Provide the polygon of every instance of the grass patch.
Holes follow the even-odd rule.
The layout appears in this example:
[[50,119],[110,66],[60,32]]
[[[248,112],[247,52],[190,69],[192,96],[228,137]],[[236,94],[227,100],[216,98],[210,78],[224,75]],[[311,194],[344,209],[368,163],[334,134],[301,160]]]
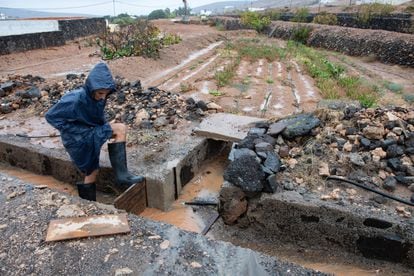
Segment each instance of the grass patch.
[[365,107],[371,107],[376,104],[380,95],[377,87],[376,87],[365,82],[359,77],[347,75],[345,68],[342,65],[329,61],[326,56],[315,50],[306,46],[292,42],[288,42],[288,49],[296,59],[305,66],[306,70],[315,81],[316,85],[319,89],[323,98],[331,99],[348,98],[353,100],[357,100]]
[[274,80],[270,78],[268,78],[267,80],[266,78],[266,83],[269,84],[273,84],[274,82]]
[[258,33],[262,31],[270,25],[271,21],[269,17],[267,16],[262,15],[256,12],[248,11],[241,13],[241,23],[249,28],[255,29]]
[[283,49],[273,45],[264,45],[253,42],[244,42],[242,41],[235,46],[235,50],[237,50],[241,58],[244,58],[252,61],[256,61],[260,59],[265,59],[271,62],[284,57],[285,55]]
[[391,82],[386,82],[385,87],[392,92],[397,93],[401,93],[403,90],[403,86],[399,84]]
[[215,96],[220,96],[225,95],[223,93],[217,90],[210,90],[209,93],[210,95]]
[[412,104],[414,103],[414,94],[404,94],[403,97],[404,100],[409,103]]
[[180,92],[182,93],[186,93],[195,89],[195,88],[191,83],[183,82],[181,83],[180,84]]
[[331,14],[326,12],[322,12],[315,16],[314,18],[312,22],[312,23],[328,25],[337,25],[337,17],[335,14]]

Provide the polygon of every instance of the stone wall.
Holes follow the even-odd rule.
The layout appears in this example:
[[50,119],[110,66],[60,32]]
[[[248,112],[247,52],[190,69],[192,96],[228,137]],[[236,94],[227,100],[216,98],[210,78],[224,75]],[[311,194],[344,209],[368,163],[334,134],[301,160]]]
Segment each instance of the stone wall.
[[29,50],[49,47],[56,46],[60,46],[65,44],[65,40],[61,31],[55,31],[53,32],[48,32],[27,34],[17,35],[4,36],[0,37],[0,55],[9,54],[15,52],[20,52]]
[[104,18],[87,18],[89,19],[67,20],[58,20],[59,26],[59,30],[63,32],[64,40],[71,40],[80,37],[103,33],[106,29],[106,22]]
[[[273,21],[270,27],[264,31],[270,36],[285,39],[290,39],[295,31],[300,27],[305,27],[311,30],[310,35],[306,44],[313,47],[319,47],[344,53],[348,55],[357,56],[374,56],[382,62],[402,65],[414,67],[414,35],[378,30],[365,30],[346,27],[332,26],[307,23],[300,23],[277,21]],[[217,18],[212,19],[215,25],[219,24],[228,30],[235,30],[245,28],[237,18],[225,17]]]
[[[337,13],[337,25],[347,27],[367,29],[376,29],[392,31],[396,32],[409,33],[414,33],[413,21],[411,18],[411,14],[392,14],[385,16],[373,16],[365,22],[360,20],[356,13]],[[285,13],[280,15],[280,20],[285,21],[291,21],[296,15],[292,13]],[[305,20],[309,23],[319,14],[309,14]]]
[[56,46],[64,45],[66,41],[81,37],[97,34],[104,32],[106,28],[106,22],[104,18],[90,18],[86,19],[66,20],[58,20],[59,27],[59,31],[46,32],[25,34],[4,36],[0,37],[0,55],[10,54],[11,53]]

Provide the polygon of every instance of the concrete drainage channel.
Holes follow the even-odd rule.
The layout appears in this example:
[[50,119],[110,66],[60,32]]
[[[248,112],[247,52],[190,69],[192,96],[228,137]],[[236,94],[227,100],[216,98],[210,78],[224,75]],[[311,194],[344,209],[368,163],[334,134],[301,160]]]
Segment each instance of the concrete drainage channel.
[[[172,156],[160,156],[156,157],[161,163],[149,163],[149,167],[137,166],[141,160],[134,162],[129,162],[129,166],[132,171],[146,176],[147,184],[147,206],[163,210],[168,210],[183,188],[203,166],[203,162],[214,157],[226,148],[227,143],[201,138],[192,138],[192,143],[184,141],[184,146]],[[28,143],[27,139],[13,136],[4,135],[0,137],[0,161],[22,169],[27,170],[40,175],[49,175],[60,181],[73,184],[83,178],[81,176],[74,166],[63,149],[58,149],[50,150],[38,145]],[[107,157],[103,157],[102,166],[98,178],[98,190],[108,193],[113,193],[113,185],[114,181],[113,174],[108,162]],[[141,159],[148,158],[144,153]],[[141,169],[137,172],[136,167]]]
[[[322,251],[344,251],[355,256],[384,260],[402,264],[412,268],[414,264],[414,230],[413,225],[398,217],[368,211],[361,207],[345,207],[321,200],[312,194],[300,193],[296,191],[285,191],[272,194],[263,194],[258,198],[249,198],[249,208],[245,216],[250,221],[249,225],[240,228],[222,225],[212,227],[212,235],[216,238],[230,241],[243,246],[250,244],[263,244],[270,249],[274,243],[288,243],[299,249],[304,247],[315,248]],[[164,210],[168,210],[183,188],[203,167],[206,160],[211,160],[229,149],[232,143],[192,136],[185,137],[180,133],[170,138],[169,151],[175,154],[149,155],[142,148],[139,153],[133,148],[128,153],[137,158],[129,164],[132,171],[143,174],[147,177],[147,186],[148,206]],[[42,175],[49,175],[64,182],[73,183],[81,177],[71,163],[63,149],[50,150],[36,144],[28,143],[27,139],[4,135],[0,139],[0,161]],[[108,161],[105,157],[101,162],[103,166],[99,176],[99,188],[106,191],[113,183],[112,173]],[[224,182],[221,193],[233,188],[228,182]],[[148,162],[149,156],[155,157],[153,162]]]

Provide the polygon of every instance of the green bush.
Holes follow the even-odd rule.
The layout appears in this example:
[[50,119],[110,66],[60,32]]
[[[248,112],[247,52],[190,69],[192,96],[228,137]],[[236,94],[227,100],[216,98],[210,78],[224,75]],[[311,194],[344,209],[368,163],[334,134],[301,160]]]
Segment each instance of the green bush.
[[291,39],[292,40],[302,44],[306,44],[311,32],[311,28],[307,26],[297,26],[293,31]]
[[264,29],[270,25],[271,21],[269,17],[258,14],[260,13],[247,11],[247,12],[242,13],[241,18],[241,20],[242,24],[249,28],[252,28],[259,32],[263,31]]
[[300,8],[296,11],[294,16],[291,20],[291,21],[296,22],[307,22],[307,19],[309,15],[309,9],[305,7],[304,8]]
[[387,82],[385,85],[386,88],[391,91],[395,93],[401,93],[403,89],[403,86],[399,84],[391,82]]
[[281,15],[282,14],[280,10],[270,9],[271,10],[266,10],[264,13],[265,16],[270,18],[270,20],[275,20],[275,21],[280,19]]
[[100,48],[103,59],[113,59],[128,56],[142,56],[152,58],[159,58],[159,50],[165,46],[173,43],[177,43],[182,40],[176,35],[165,35],[164,37],[160,36],[160,32],[159,29],[147,21],[143,20],[138,20],[134,24],[121,28],[120,32],[106,33],[97,39],[97,43]]
[[375,16],[384,16],[388,15],[395,10],[395,8],[392,4],[372,3],[370,4],[363,4],[358,6],[357,19],[362,23],[368,23],[374,15]]
[[334,14],[330,14],[326,12],[321,12],[321,13],[314,17],[312,23],[328,25],[337,25],[337,16]]
[[411,104],[413,104],[414,102],[414,94],[404,94],[403,97],[405,101]]
[[408,13],[414,13],[414,5],[410,5],[406,7],[404,11]]

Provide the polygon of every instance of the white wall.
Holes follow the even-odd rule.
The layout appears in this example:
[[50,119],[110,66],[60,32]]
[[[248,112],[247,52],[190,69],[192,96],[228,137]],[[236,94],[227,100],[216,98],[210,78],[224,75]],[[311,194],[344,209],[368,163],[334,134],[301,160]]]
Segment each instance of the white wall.
[[34,33],[44,32],[57,31],[59,30],[58,25],[58,20],[2,20],[0,23],[0,36],[17,35],[21,34]]

